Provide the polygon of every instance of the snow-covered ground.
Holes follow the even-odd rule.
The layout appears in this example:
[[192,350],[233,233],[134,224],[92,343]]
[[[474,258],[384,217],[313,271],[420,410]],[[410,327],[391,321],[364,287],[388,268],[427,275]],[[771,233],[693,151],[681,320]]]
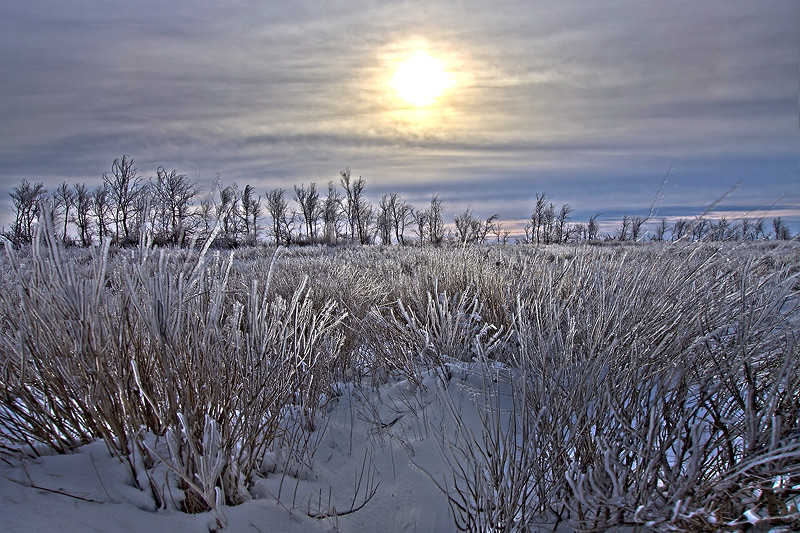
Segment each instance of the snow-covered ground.
[[[454,375],[446,393],[435,375],[426,376],[422,389],[404,380],[393,380],[377,388],[344,388],[341,395],[331,400],[316,421],[318,426],[309,444],[316,449],[311,467],[285,475],[280,451],[265,458],[265,475],[250,488],[253,499],[237,507],[224,507],[225,531],[287,531],[456,531],[446,497],[428,477],[428,473],[441,482],[451,473],[441,453],[442,425],[447,417],[442,401],[444,393],[457,405],[467,426],[479,427],[475,406],[481,384],[476,373],[465,370]],[[110,454],[102,440],[82,447],[74,454],[33,457],[4,453],[0,465],[0,513],[3,531],[122,532],[202,532],[217,527],[213,513],[189,514],[167,509],[157,510],[151,496],[135,487],[128,467]],[[364,504],[359,510],[339,516],[335,515]],[[309,515],[334,515],[326,518],[313,518]],[[363,503],[374,488],[374,497]]]
[[[798,530],[800,434],[798,430],[797,257],[700,248],[671,251],[648,247],[629,252],[597,248],[553,254],[507,249],[508,269],[487,268],[483,251],[405,250],[391,261],[374,250],[342,251],[343,257],[286,258],[273,286],[262,259],[225,262],[215,255],[201,271],[184,266],[181,285],[162,254],[157,263],[115,256],[109,288],[93,262],[76,262],[88,275],[75,274],[71,263],[34,255],[14,263],[1,278],[3,374],[0,441],[0,532],[33,531],[458,531],[499,531],[488,524],[510,525],[523,530],[563,531],[635,524],[661,530],[735,530],[749,524],[776,532]],[[17,449],[25,438],[69,448],[85,435],[105,434],[107,438],[62,455],[27,456]],[[178,478],[195,487],[186,503]],[[100,353],[114,371],[96,372]],[[76,294],[74,279],[96,280]],[[194,507],[213,510],[191,515],[178,509]],[[216,469],[230,456],[224,478]],[[133,469],[105,444],[135,463]],[[119,321],[123,313],[134,313],[136,320]],[[261,360],[274,362],[265,375]]]

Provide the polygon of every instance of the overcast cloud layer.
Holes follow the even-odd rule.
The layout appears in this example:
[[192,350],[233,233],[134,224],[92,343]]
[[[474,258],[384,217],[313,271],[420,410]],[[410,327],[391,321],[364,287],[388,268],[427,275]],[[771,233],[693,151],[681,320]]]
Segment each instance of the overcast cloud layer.
[[[208,192],[217,173],[224,183],[253,184],[259,192],[313,181],[324,185],[346,167],[365,177],[370,198],[395,190],[420,207],[433,193],[440,193],[450,217],[470,204],[479,216],[497,212],[504,221],[528,217],[536,193],[545,192],[557,204],[570,203],[576,222],[600,211],[607,221],[624,214],[647,215],[668,168],[675,166],[655,206],[657,216],[697,216],[739,181],[741,185],[716,207],[720,213],[787,218],[795,234],[800,228],[800,193],[798,100],[800,3],[796,1],[546,2],[518,1],[299,2],[257,1],[214,2],[10,0],[0,6],[0,225],[8,225],[11,215],[7,192],[23,178],[53,187],[59,182],[97,184],[114,159],[130,153],[143,176],[150,177],[159,165],[186,173]],[[388,85],[395,65],[418,47],[445,60],[456,82],[432,109],[420,111],[403,104]]]

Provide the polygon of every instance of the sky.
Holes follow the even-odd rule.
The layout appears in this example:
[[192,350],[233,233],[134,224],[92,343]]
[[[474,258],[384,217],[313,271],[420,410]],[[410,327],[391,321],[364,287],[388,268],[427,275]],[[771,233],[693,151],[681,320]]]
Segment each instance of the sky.
[[[13,214],[8,192],[23,179],[42,182],[52,190],[59,182],[97,184],[115,159],[130,154],[144,179],[154,175],[158,165],[184,173],[209,194],[217,175],[222,184],[252,184],[259,193],[314,182],[323,188],[346,167],[366,179],[366,195],[376,203],[384,193],[397,192],[418,208],[439,193],[449,219],[469,206],[481,218],[495,213],[511,227],[529,216],[537,194],[545,193],[556,205],[570,204],[575,223],[596,214],[610,229],[623,214],[661,218],[712,216],[784,217],[796,235],[800,229],[800,2],[793,0],[543,2],[539,1],[308,1],[4,0],[0,5],[0,225],[8,226]],[[440,63],[450,84],[432,104],[418,108],[402,99],[391,83],[399,64],[420,50]]]

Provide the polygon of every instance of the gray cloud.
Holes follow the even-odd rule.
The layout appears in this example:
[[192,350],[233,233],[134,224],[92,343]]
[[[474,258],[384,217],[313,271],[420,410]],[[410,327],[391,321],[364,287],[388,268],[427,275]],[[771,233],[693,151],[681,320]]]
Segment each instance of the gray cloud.
[[[470,204],[477,210],[496,210],[509,219],[523,217],[537,191],[576,207],[576,217],[595,211],[647,210],[668,166],[675,165],[663,210],[709,203],[739,180],[742,184],[730,203],[745,210],[783,198],[790,211],[800,204],[798,160],[798,84],[800,8],[794,1],[649,3],[622,1],[597,3],[497,2],[335,2],[199,2],[33,1],[0,5],[0,194],[23,179],[96,183],[115,157],[131,153],[145,175],[160,165],[180,169],[208,187],[217,173],[227,180],[265,188],[332,179],[344,165],[365,176],[375,195],[395,189],[421,199],[441,191],[455,212]],[[439,105],[425,112],[407,109],[386,86],[394,65],[415,46],[425,46],[449,65],[457,82]],[[0,200],[0,226],[9,220],[7,195]],[[800,212],[788,217],[800,230]]]

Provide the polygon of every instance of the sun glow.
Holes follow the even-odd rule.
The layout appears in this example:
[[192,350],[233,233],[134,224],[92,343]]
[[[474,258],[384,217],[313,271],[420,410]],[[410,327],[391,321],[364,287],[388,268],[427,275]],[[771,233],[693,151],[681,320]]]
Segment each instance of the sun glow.
[[452,85],[451,75],[447,72],[443,63],[424,52],[418,50],[408,59],[399,64],[393,79],[393,86],[401,97],[409,103],[415,106],[429,106]]

